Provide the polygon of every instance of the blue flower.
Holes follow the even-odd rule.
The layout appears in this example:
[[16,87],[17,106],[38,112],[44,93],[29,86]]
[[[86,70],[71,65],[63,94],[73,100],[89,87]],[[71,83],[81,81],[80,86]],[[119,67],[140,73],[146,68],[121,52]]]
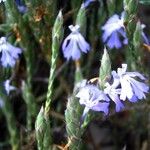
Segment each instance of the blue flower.
[[108,114],[109,108],[108,110],[109,104],[110,99],[109,101],[109,99],[103,91],[99,90],[96,86],[92,85],[87,85],[80,89],[81,90],[77,93],[76,97],[80,98],[79,99],[79,103],[82,105],[85,105],[85,108],[82,116],[84,117],[88,112],[90,109],[96,111],[101,111],[105,113],[106,114]]
[[107,94],[108,94],[108,95],[111,99],[111,100],[115,102],[116,106],[116,112],[120,111],[123,107],[124,109],[124,106],[119,97],[120,93],[121,95],[121,90],[119,87],[117,90],[118,85],[115,83],[115,79],[114,82],[111,86],[108,82],[104,85],[107,87],[104,89],[104,93]]
[[[115,14],[110,18],[108,20],[104,26],[103,25],[102,29],[104,32],[102,36],[103,43],[104,42],[106,42],[106,45],[110,47],[108,48],[116,48],[118,49],[122,47],[124,45],[122,44],[127,44],[128,42],[126,35],[126,33],[124,27],[124,11],[121,16],[121,18],[119,15]],[[122,41],[121,39],[122,36]]]
[[10,84],[10,80],[6,80],[4,83],[4,85],[7,95],[9,95],[10,91],[15,90],[17,88],[11,85]]
[[15,64],[17,59],[18,59],[20,53],[22,52],[20,48],[16,47],[15,47],[9,43],[7,42],[5,37],[1,37],[0,40],[0,48],[1,58],[1,62],[3,67],[9,67],[7,66],[14,67]]
[[84,38],[81,34],[80,32],[79,34],[79,27],[80,29],[79,25],[74,25],[76,26],[70,25],[69,27],[72,32],[71,32],[69,36],[67,36],[63,43],[62,48],[64,56],[68,61],[71,57],[74,60],[78,60],[80,58],[81,54],[81,52],[87,53],[90,49],[90,47],[88,43],[86,42]]
[[22,2],[21,0],[15,0],[18,8],[19,12],[23,14],[27,12],[28,9],[27,8]]
[[114,80],[118,83],[118,87],[120,83],[121,87],[121,89],[120,98],[122,100],[126,100],[126,97],[129,101],[134,102],[135,102],[139,99],[143,99],[146,98],[145,93],[148,93],[149,92],[149,88],[145,83],[135,80],[134,77],[138,77],[139,79],[144,81],[145,79],[145,77],[141,74],[137,72],[126,72],[127,68],[127,64],[122,64],[122,68],[118,68],[117,73],[115,72],[117,71],[112,71],[112,73]]

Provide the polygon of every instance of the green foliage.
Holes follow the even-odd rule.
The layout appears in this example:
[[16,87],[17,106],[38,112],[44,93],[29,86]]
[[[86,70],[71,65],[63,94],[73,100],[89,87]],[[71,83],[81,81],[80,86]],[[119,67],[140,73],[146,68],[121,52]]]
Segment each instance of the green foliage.
[[146,5],[150,5],[150,0],[139,0],[140,3]]
[[6,92],[4,92],[4,90],[2,86],[0,86],[0,98],[2,105],[2,107],[1,108],[4,115],[6,119],[8,129],[10,136],[10,143],[12,147],[12,150],[20,150],[20,146],[21,148],[20,142],[19,131],[16,125],[16,120],[12,107],[10,100],[6,94]]

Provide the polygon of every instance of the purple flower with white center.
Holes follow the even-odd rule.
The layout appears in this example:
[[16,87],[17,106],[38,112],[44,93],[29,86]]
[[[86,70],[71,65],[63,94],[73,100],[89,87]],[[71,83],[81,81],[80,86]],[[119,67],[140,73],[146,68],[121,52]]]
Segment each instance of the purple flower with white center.
[[[102,36],[103,43],[104,42],[106,42],[106,45],[110,47],[108,48],[116,48],[118,49],[122,47],[124,43],[125,44],[129,43],[128,42],[128,38],[127,40],[125,29],[124,26],[123,22],[124,24],[124,11],[121,15],[121,18],[119,15],[115,14],[110,18],[108,20],[104,26],[103,25],[102,29],[104,32]],[[124,38],[123,39],[123,41],[121,41],[120,37]]]
[[80,58],[81,54],[81,52],[87,53],[90,49],[90,47],[88,43],[86,42],[84,38],[81,34],[80,32],[79,34],[79,27],[80,29],[79,25],[74,25],[76,26],[70,25],[69,27],[72,32],[71,32],[69,36],[67,36],[63,43],[62,48],[64,56],[68,61],[71,57],[74,60],[78,60]]
[[22,52],[20,48],[16,47],[15,47],[9,43],[7,42],[6,37],[1,37],[0,40],[0,46],[1,58],[1,62],[3,67],[9,67],[7,66],[14,67],[15,64],[17,59],[18,59],[20,53]]
[[81,105],[85,105],[85,107],[82,117],[84,118],[86,114],[87,114],[90,109],[96,111],[101,111],[105,113],[105,114],[109,114],[108,113],[109,102],[110,100],[103,91],[99,90],[96,86],[92,85],[86,85],[85,87],[81,88],[81,90],[77,93],[76,97],[78,97],[80,99],[79,102]]
[[120,93],[121,93],[121,89],[120,88],[116,89],[117,87],[116,88],[117,83],[116,85],[114,80],[114,82],[111,86],[108,82],[105,84],[106,88],[105,87],[104,92],[106,95],[107,93],[109,97],[115,102],[116,106],[116,110],[117,112],[121,110],[123,107],[124,109],[124,106],[119,97]]
[[122,64],[122,68],[118,68],[117,73],[115,72],[117,71],[112,71],[112,73],[114,80],[116,80],[117,83],[118,81],[118,87],[120,83],[121,87],[121,89],[120,98],[122,100],[126,100],[127,97],[128,99],[128,100],[132,102],[136,102],[139,98],[140,99],[146,98],[145,93],[148,93],[149,89],[149,88],[145,83],[135,80],[134,77],[138,77],[139,79],[144,81],[145,79],[145,77],[141,74],[137,72],[126,72],[127,68],[127,64]]
[[4,85],[7,95],[9,95],[10,91],[15,90],[16,90],[16,87],[15,87],[11,85],[10,84],[10,80],[6,80],[4,83]]

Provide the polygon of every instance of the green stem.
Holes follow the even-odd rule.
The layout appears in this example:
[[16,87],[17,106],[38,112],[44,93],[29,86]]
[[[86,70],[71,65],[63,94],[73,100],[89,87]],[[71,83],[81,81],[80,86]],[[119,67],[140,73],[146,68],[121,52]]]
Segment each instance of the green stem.
[[12,150],[20,150],[20,145],[19,136],[19,132],[16,126],[16,120],[14,114],[14,113],[11,106],[10,101],[7,97],[7,96],[2,93],[1,94],[1,99],[3,103],[3,106],[1,108],[3,113],[4,113],[6,120],[10,136],[10,141],[12,148]]
[[[23,94],[27,96],[24,96],[27,107],[28,112],[27,113],[27,120],[30,122],[32,122],[32,120],[30,116],[35,117],[35,116],[37,113],[37,105],[35,101],[34,96],[32,94],[32,80],[33,70],[34,63],[33,65],[34,59],[34,55],[33,51],[35,47],[35,43],[31,36],[30,31],[26,22],[24,21],[17,8],[14,0],[7,0],[5,3],[5,5],[7,12],[11,18],[12,22],[13,20],[14,25],[17,24],[18,31],[21,37],[21,39],[20,43],[23,49],[24,49],[24,53],[26,61],[27,80],[26,87],[29,89],[25,91],[29,93],[24,93],[24,89],[23,92]],[[35,108],[32,110],[30,109],[32,104],[33,107]],[[29,124],[31,124],[32,123],[28,123],[30,131],[31,127]]]

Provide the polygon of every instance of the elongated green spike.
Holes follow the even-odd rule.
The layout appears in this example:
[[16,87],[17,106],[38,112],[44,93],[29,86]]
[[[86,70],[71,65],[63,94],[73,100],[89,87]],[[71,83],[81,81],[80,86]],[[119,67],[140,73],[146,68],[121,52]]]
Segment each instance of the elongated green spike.
[[105,2],[107,2],[107,3],[109,15],[112,16],[116,8],[115,0],[109,0]]
[[105,47],[104,49],[104,53],[102,57],[101,64],[99,72],[100,85],[101,89],[103,89],[105,85],[105,83],[106,83],[108,78],[110,77],[111,73],[111,62],[107,51]]
[[126,51],[126,58],[128,66],[129,69],[136,70],[137,66],[138,66],[136,61],[138,60],[137,57],[137,56],[134,44],[133,37],[134,39],[134,34],[137,22],[137,17],[136,13],[137,15],[138,0],[124,0],[124,6],[125,14],[125,18],[124,23],[125,21],[125,27],[127,35],[128,41],[128,45],[127,45],[128,47]]
[[36,132],[36,137],[38,144],[38,150],[47,150],[52,149],[52,137],[50,123],[49,111],[50,111],[52,99],[53,88],[54,78],[55,78],[56,64],[57,58],[59,51],[60,44],[62,40],[63,36],[63,21],[62,12],[60,11],[56,19],[52,32],[52,51],[51,66],[49,80],[48,87],[47,98],[45,104],[45,108],[42,107],[37,118],[35,126]]
[[55,77],[56,63],[59,49],[63,36],[63,21],[62,12],[60,11],[57,17],[53,28],[52,35],[52,50],[51,65],[49,80],[48,89],[46,102],[45,107],[45,113],[48,114],[50,109],[50,105],[52,100],[53,87],[54,77]]
[[37,117],[35,124],[35,132],[37,141],[38,149],[39,150],[49,150],[51,147],[52,142],[51,139],[51,133],[49,121],[49,118],[45,117],[44,113],[44,109],[42,106],[41,109]]
[[83,33],[84,35],[86,28],[86,10],[84,6],[84,4],[82,4],[80,9],[79,10],[77,15],[75,24],[80,26],[80,30],[82,34]]
[[74,94],[74,95],[69,98],[68,99],[67,108],[65,112],[65,115],[66,127],[68,138],[68,143],[70,143],[69,148],[72,150],[77,150],[81,149],[82,144],[81,140],[82,142],[81,136],[83,135],[84,129],[81,129],[81,124],[80,120],[81,122],[82,110],[83,112],[81,105],[80,106],[79,102],[75,96],[76,91]]
[[141,23],[138,21],[136,25],[136,27],[133,37],[133,44],[135,48],[136,51],[140,46],[141,44],[141,38],[142,32]]
[[30,100],[32,99],[33,100],[35,99],[34,96],[30,90],[30,89],[27,84],[28,83],[22,82],[22,88],[23,94],[23,98],[27,106],[27,116],[26,120],[27,124],[27,128],[30,132],[32,129],[32,120],[35,119],[35,115],[37,112],[37,106],[35,102],[30,103],[32,102]]

